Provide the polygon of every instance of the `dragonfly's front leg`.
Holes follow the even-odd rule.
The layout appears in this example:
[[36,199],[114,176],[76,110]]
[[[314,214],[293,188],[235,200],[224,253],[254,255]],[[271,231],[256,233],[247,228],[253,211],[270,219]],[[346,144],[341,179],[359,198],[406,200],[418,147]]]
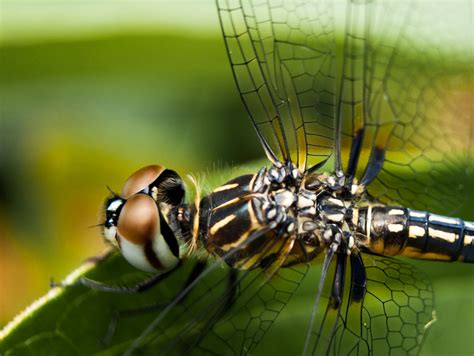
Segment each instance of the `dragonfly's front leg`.
[[[147,290],[166,278],[170,275],[182,265],[182,263],[178,263],[174,268],[166,272],[153,275],[150,277],[139,282],[132,286],[126,286],[113,284],[109,284],[98,281],[93,280],[86,277],[81,277],[70,283],[66,282],[61,282],[57,283],[53,280],[51,280],[50,285],[51,288],[58,287],[63,287],[63,288],[75,286],[84,286],[88,288],[97,290],[107,292],[122,294],[130,294],[142,292]],[[103,257],[100,261],[104,261]],[[110,255],[108,254],[105,258],[106,258]]]
[[[121,318],[125,318],[157,311],[163,310],[168,304],[167,302],[161,302],[159,303],[155,303],[135,308],[128,309],[124,310],[118,310],[114,311],[111,321],[109,323],[106,334],[102,342],[104,345],[108,345],[111,343],[114,336],[116,332],[117,327]],[[175,296],[175,297],[170,300],[175,300],[192,282],[200,276],[205,269],[206,265],[206,262],[198,261],[190,272],[188,277],[183,285]],[[181,298],[181,302],[186,298],[187,294]],[[233,293],[232,298],[235,297]]]

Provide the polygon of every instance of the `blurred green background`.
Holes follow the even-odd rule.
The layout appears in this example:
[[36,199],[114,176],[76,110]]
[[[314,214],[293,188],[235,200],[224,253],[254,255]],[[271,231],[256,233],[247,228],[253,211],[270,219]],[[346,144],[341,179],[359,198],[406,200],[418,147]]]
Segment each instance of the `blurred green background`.
[[[36,298],[47,291],[50,277],[60,278],[86,258],[104,249],[99,228],[89,228],[100,222],[101,205],[107,193],[106,185],[117,191],[130,172],[146,164],[159,163],[176,170],[182,175],[193,172],[207,172],[253,160],[262,156],[253,131],[248,123],[233,82],[220,32],[214,1],[68,1],[61,0],[39,1],[0,1],[0,299],[0,327]],[[474,267],[469,265],[424,262],[416,264],[428,272],[433,279],[439,321],[431,332],[425,350],[426,354],[474,354]],[[473,217],[473,210],[464,212],[464,218]]]

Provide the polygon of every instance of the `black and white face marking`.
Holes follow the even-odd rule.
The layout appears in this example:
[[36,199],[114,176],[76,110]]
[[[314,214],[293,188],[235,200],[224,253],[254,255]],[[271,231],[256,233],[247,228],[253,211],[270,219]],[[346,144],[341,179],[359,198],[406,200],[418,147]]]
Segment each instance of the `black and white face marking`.
[[121,195],[110,198],[106,203],[106,220],[104,226],[104,236],[107,241],[119,248],[125,259],[136,268],[147,272],[162,273],[174,268],[179,263],[179,246],[175,234],[168,224],[166,216],[172,208],[180,205],[184,197],[184,188],[180,177],[173,171],[165,169],[160,166],[147,166],[133,173],[124,184]]
[[105,206],[106,210],[105,211],[105,220],[103,233],[105,238],[107,242],[113,245],[118,247],[116,237],[117,229],[116,229],[119,216],[121,210],[125,202],[125,200],[118,196],[113,196],[106,201]]

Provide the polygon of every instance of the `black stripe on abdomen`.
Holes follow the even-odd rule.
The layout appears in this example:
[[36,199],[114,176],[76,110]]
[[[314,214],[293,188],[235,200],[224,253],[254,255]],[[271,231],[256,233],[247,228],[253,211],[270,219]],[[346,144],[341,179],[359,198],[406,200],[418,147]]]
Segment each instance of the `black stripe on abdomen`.
[[401,255],[413,258],[423,259],[453,261],[458,260],[466,262],[474,262],[474,222],[465,222],[461,219],[442,216],[421,211],[416,211],[401,207],[379,206],[358,209],[356,223],[357,231],[366,235],[366,240],[360,242],[372,252],[387,255]]
[[451,261],[456,260],[460,257],[463,247],[466,229],[464,221],[460,219],[447,217],[420,211],[409,210],[409,224],[407,245],[402,254],[406,256],[414,258]]

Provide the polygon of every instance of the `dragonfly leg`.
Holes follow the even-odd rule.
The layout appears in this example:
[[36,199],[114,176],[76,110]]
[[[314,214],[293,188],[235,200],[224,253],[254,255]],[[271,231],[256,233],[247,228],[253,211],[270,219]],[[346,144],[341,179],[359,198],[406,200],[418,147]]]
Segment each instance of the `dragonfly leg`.
[[151,276],[151,277],[141,281],[136,284],[132,286],[122,286],[118,285],[108,284],[90,279],[85,277],[82,277],[71,283],[57,283],[52,280],[50,283],[51,288],[56,287],[69,287],[79,285],[84,286],[88,288],[106,292],[122,294],[130,294],[142,292],[147,290],[166,278],[170,275],[182,265],[178,264],[177,266],[170,270],[164,273]]
[[[168,303],[155,303],[132,309],[120,310],[116,310],[114,311],[105,336],[102,342],[103,345],[106,346],[110,344],[116,332],[118,324],[121,318],[132,317],[143,313],[147,313],[161,310],[166,307]],[[198,261],[191,271],[186,281],[180,289],[178,293],[176,293],[177,296],[181,294],[181,291],[188,287],[205,269],[206,263],[202,261]],[[187,294],[181,299],[181,301],[185,299]]]
[[[112,256],[115,252],[116,251],[112,248],[113,249],[107,249],[106,251],[99,255],[90,257],[84,260],[82,264],[91,264],[95,266],[105,261]],[[55,282],[53,277],[50,277],[50,281],[49,284],[50,288],[59,287],[65,287],[71,284],[61,283],[57,283]]]

